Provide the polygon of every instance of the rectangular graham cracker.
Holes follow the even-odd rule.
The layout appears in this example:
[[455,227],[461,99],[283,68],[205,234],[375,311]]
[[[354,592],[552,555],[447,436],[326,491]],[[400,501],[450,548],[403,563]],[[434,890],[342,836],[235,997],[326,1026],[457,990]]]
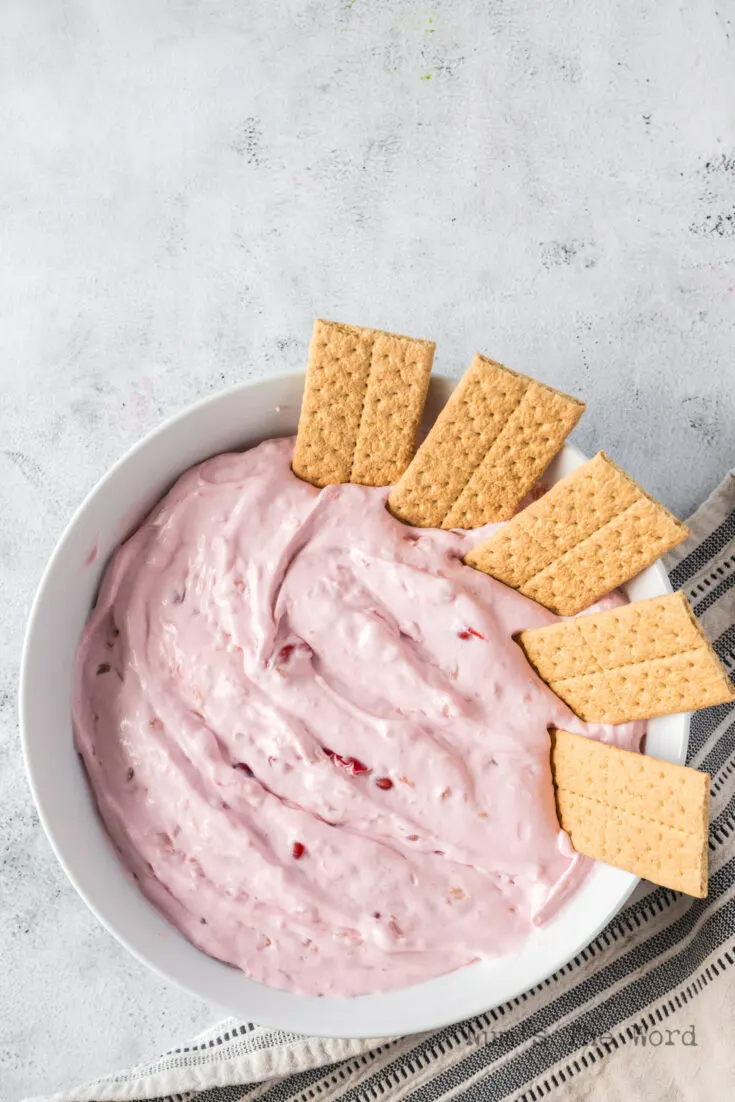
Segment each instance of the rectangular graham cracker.
[[293,462],[294,474],[316,486],[350,482],[373,486],[394,485],[411,461],[427,392],[435,347],[433,342],[318,319],[314,324],[304,394]]
[[619,723],[702,708],[735,700],[735,690],[682,592],[635,602],[598,613],[589,614],[520,633],[517,639],[532,666],[549,687],[580,718],[588,722]]
[[708,828],[710,777],[703,772],[613,747],[586,737],[559,730],[551,732],[551,759],[559,821],[577,852],[642,877],[664,887],[701,898],[707,895],[708,857]]
[[556,454],[585,409],[585,404],[477,353],[404,475],[389,496],[388,504],[392,513],[404,522],[422,527],[473,529],[485,524],[509,519]]
[[544,496],[520,512],[502,528],[467,554],[463,562],[498,579],[561,616],[575,615],[644,569],[690,534],[688,528],[642,490],[640,486],[602,452],[556,483]]

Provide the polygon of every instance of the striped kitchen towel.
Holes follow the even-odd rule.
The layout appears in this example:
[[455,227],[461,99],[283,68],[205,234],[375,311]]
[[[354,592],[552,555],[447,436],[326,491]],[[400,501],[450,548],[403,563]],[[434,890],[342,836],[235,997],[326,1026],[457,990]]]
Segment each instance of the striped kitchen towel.
[[[185,1102],[236,1102],[241,1099],[275,1102],[357,1102],[382,1099],[438,1102],[442,1100],[535,1102],[551,1097],[584,1100],[730,1098],[735,1070],[731,1038],[735,1000],[735,706],[724,705],[696,713],[692,723],[688,763],[712,774],[709,897],[700,901],[642,883],[628,904],[587,949],[539,987],[483,1015],[436,1032],[383,1042],[308,1038],[229,1019],[182,1047],[146,1064],[57,1095],[43,1102],[99,1102],[138,1099]],[[672,586],[685,591],[728,671],[735,674],[735,475],[734,471],[689,521],[693,536],[667,557]],[[716,997],[717,1008],[703,1015],[698,1009]]]

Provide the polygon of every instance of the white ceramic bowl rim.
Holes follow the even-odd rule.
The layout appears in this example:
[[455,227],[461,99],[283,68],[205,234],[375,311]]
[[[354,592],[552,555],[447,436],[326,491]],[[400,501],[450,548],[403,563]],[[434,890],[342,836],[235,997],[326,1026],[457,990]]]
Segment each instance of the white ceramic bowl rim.
[[[43,827],[64,870],[86,903],[113,935],[146,965],[194,994],[260,1024],[322,1036],[375,1037],[435,1029],[489,1010],[538,984],[577,955],[615,915],[637,883],[635,876],[598,864],[569,905],[510,956],[470,966],[413,987],[349,999],[300,996],[266,987],[194,948],[145,899],[123,869],[100,822],[74,749],[68,703],[73,655],[108,556],[186,468],[218,452],[248,447],[267,437],[289,435],[296,430],[304,373],[291,373],[245,383],[205,399],[162,424],[128,452],[97,484],[69,522],[44,572],[29,619],[21,667],[20,698],[21,736],[29,781]],[[689,716],[679,715],[650,721],[646,751],[656,757],[683,762],[688,738]],[[631,582],[625,589],[632,600],[672,591],[663,568],[659,562]],[[435,375],[427,403],[427,423],[434,419],[456,381]],[[567,445],[549,470],[550,479],[558,479],[585,460],[578,450]]]

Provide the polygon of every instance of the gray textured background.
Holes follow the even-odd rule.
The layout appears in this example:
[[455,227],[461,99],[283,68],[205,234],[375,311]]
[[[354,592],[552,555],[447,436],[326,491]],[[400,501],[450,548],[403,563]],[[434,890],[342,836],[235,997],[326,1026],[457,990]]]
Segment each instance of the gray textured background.
[[688,0],[687,4],[513,0],[286,0],[3,0],[0,11],[0,575],[0,1096],[6,1102],[137,1060],[211,1022],[217,1012],[152,977],[101,929],[66,883],[41,833],[23,777],[15,715],[16,684],[24,621],[40,571],[73,507],[126,448],[166,416],[226,383],[302,365],[314,314],[436,338],[438,369],[458,374],[478,349],[586,399],[590,407],[574,439],[590,453],[601,446],[683,517],[735,462],[735,6],[732,0]]

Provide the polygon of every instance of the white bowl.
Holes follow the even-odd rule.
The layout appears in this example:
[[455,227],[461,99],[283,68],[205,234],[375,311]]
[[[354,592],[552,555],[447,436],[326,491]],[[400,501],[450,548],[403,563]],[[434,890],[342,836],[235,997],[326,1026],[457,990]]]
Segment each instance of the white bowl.
[[[74,748],[69,710],[72,663],[76,647],[109,555],[186,468],[216,453],[247,448],[266,438],[295,433],[303,388],[303,374],[291,374],[242,385],[204,400],[154,431],[115,465],[90,494],[70,522],[47,566],[31,613],[22,662],[20,696],[21,729],[26,765],[39,815],[55,853],[78,892],[111,933],[138,958],[171,981],[237,1015],[265,1025],[323,1036],[372,1037],[430,1030],[485,1011],[533,987],[574,957],[613,917],[638,882],[636,877],[598,863],[569,904],[515,953],[492,962],[475,964],[425,983],[385,993],[350,998],[299,996],[266,987],[196,949],[153,908],[125,873],[100,822]],[[690,717],[679,714],[649,722],[647,753],[675,762],[685,759]],[[625,587],[633,599],[671,592],[664,568],[656,563]],[[453,380],[435,376],[430,387],[426,420],[430,424],[453,389]],[[582,453],[567,445],[554,462],[549,475],[555,481],[584,461]]]

